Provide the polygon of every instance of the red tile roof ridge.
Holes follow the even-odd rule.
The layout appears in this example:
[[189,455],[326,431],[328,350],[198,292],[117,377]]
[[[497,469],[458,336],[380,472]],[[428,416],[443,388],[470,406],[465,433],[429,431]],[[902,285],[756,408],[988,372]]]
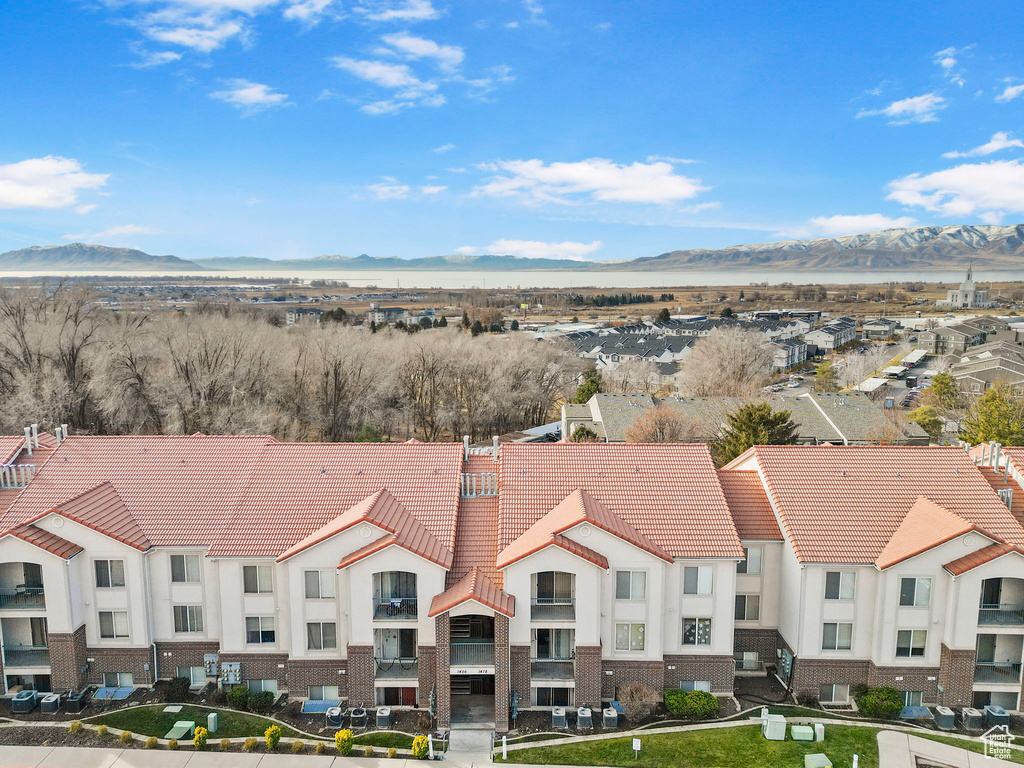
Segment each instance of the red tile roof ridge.
[[0,538],[9,535],[13,536],[62,558],[68,560],[82,552],[84,548],[53,533],[29,524],[21,524],[11,529],[0,533]]
[[[110,481],[103,481],[84,490],[24,521],[27,526],[50,514],[58,514],[84,526],[141,551],[145,551],[151,548],[152,544]],[[117,508],[112,509],[108,506],[99,510],[99,520],[90,519],[90,515],[81,513],[75,508],[83,504],[92,496],[107,497],[106,503]],[[126,532],[121,534],[108,523],[111,515],[121,526]],[[86,505],[85,509],[92,513],[94,507]]]
[[958,576],[977,567],[1010,553],[1024,554],[1024,547],[1003,543],[995,543],[982,548],[943,565],[944,569],[953,575]]
[[969,532],[978,532],[997,543],[1003,543],[999,538],[986,532],[976,525],[922,495],[910,509],[874,563],[880,569],[885,569],[911,558]]
[[446,612],[467,601],[475,601],[511,618],[515,612],[515,598],[496,587],[478,567],[473,567],[461,580],[444,592],[434,597],[428,614],[430,618]]
[[722,469],[718,471],[719,480],[738,534],[741,540],[761,540],[782,541],[783,537],[762,480],[757,470],[728,470]]

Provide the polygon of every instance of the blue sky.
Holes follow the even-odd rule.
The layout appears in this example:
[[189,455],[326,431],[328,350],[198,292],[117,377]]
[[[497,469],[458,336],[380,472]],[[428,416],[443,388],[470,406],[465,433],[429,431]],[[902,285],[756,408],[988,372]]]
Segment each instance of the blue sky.
[[306,257],[326,253],[413,257],[459,252],[602,259],[636,258],[675,249],[849,233],[911,224],[1018,223],[1024,220],[1024,15],[1019,2],[804,2],[537,0],[8,0],[0,43],[0,250],[83,240],[196,258],[219,256]]

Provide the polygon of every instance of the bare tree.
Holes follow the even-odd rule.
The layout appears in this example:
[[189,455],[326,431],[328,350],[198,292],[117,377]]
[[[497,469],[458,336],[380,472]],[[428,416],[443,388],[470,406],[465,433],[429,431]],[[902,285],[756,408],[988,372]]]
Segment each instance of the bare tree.
[[689,418],[678,411],[664,405],[659,405],[647,410],[642,417],[633,423],[625,433],[626,442],[635,443],[705,442],[708,437],[704,426]]
[[649,361],[639,360],[628,360],[621,363],[608,377],[616,390],[622,393],[637,393],[652,394],[659,389],[659,376],[655,364]]
[[772,359],[772,352],[762,334],[737,327],[726,327],[713,330],[709,335],[698,340],[682,364],[679,386],[683,393],[689,396],[724,396],[741,397],[753,395],[768,381]]

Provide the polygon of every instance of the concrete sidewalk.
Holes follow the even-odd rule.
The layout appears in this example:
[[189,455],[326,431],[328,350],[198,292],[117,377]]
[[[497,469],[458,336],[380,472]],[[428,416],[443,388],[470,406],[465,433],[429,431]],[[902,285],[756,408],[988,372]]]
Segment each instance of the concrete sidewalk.
[[879,768],[917,768],[918,758],[953,768],[1010,768],[1019,764],[972,752],[942,743],[918,737],[908,733],[892,731],[882,731],[878,734],[879,758]]

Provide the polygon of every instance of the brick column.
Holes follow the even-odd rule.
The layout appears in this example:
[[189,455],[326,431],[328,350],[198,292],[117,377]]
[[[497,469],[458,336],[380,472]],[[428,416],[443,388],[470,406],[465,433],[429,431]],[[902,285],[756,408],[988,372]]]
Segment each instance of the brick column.
[[944,690],[939,694],[939,703],[949,707],[971,706],[973,699],[973,684],[976,654],[975,650],[952,650],[942,643],[940,653],[940,664],[938,682]]
[[450,644],[450,623],[448,613],[438,615],[435,621],[436,673],[435,680],[437,704],[436,712],[437,728],[450,728],[451,724]]
[[530,685],[531,679],[531,646],[510,646],[510,681],[511,687],[518,695],[518,706],[520,711],[528,708],[531,704],[531,689]]
[[575,650],[576,655],[574,671],[575,683],[575,701],[577,707],[583,706],[600,709],[601,699],[601,689],[603,673],[602,668],[602,646],[577,646]]
[[509,636],[509,618],[502,614],[496,614],[494,623],[495,691],[495,723],[496,731],[500,733],[508,731],[509,727],[510,669]]
[[75,632],[67,634],[48,634],[48,643],[50,651],[51,669],[51,686],[56,692],[67,689],[78,690],[84,683],[82,670],[86,663],[86,633],[85,626],[81,625]]
[[348,663],[347,670],[349,698],[349,704],[354,707],[362,705],[371,706],[375,705],[374,685],[375,673],[373,651],[373,646],[349,645],[347,653]]
[[418,665],[418,706],[425,709],[429,708],[429,695],[436,682],[436,646],[418,646],[417,652],[419,660]]

